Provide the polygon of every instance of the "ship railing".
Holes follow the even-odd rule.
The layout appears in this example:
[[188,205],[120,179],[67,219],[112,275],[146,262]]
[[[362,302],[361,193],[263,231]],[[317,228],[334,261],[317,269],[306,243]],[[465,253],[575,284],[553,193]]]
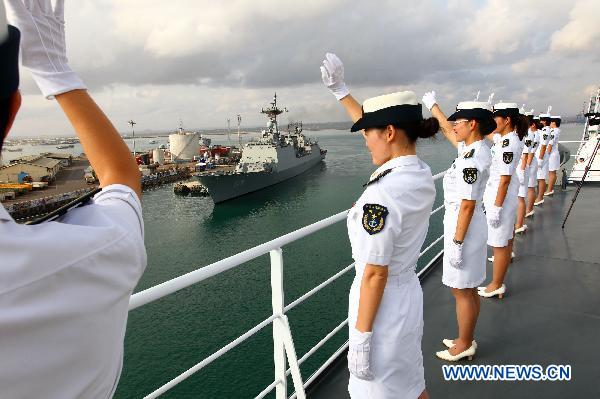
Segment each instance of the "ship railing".
[[[289,398],[306,398],[305,389],[334,361],[348,348],[348,340],[340,347],[306,380],[302,379],[300,367],[303,363],[348,324],[347,317],[301,357],[297,357],[291,328],[286,314],[353,269],[354,263],[347,266],[287,305],[284,304],[283,259],[282,247],[345,220],[349,209],[307,226],[229,257],[134,294],[130,299],[129,310],[133,310],[236,267],[268,253],[270,257],[272,306],[273,314],[249,330],[154,391],[145,396],[146,399],[155,398],[163,394],[224,355],[269,325],[272,325],[273,333],[274,367],[275,380],[255,397],[261,399],[275,389],[277,399],[288,398],[287,376],[291,375],[295,392]],[[418,277],[427,272],[443,253],[443,248],[417,273]],[[443,239],[442,234],[420,252],[419,259]],[[434,215],[444,208],[443,204],[430,213]],[[442,178],[446,171],[433,176],[434,180]],[[290,366],[286,368],[286,359]]]

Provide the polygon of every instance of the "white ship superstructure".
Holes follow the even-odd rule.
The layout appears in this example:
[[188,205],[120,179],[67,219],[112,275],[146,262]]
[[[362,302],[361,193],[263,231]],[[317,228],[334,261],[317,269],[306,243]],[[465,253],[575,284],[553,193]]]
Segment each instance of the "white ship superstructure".
[[577,152],[569,178],[569,182],[580,182],[585,172],[586,167],[590,166],[585,181],[588,182],[600,182],[600,156],[598,153],[599,128],[600,116],[600,87],[595,94],[590,97],[586,119],[580,145]]

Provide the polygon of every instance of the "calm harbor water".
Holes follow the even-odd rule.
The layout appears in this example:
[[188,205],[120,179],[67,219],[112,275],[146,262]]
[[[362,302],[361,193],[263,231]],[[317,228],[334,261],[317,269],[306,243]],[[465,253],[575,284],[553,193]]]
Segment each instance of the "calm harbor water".
[[[340,131],[305,132],[318,140],[321,147],[328,150],[326,161],[297,178],[217,206],[208,198],[174,196],[171,185],[144,194],[143,200],[148,266],[136,290],[142,290],[262,243],[351,207],[363,190],[362,185],[375,170],[361,135]],[[139,398],[156,389],[271,315],[269,257],[265,256],[129,313],[125,346],[124,368],[115,398]],[[241,398],[254,397],[273,381],[272,330],[269,326],[244,343],[165,394],[164,398]],[[286,305],[352,262],[345,224],[341,222],[318,233],[284,247],[284,278]],[[353,276],[351,272],[288,313],[299,358],[346,317],[348,290]],[[439,133],[437,140],[423,141],[418,146],[418,155],[429,164],[434,174],[446,169],[451,163],[455,151]],[[305,379],[348,338],[345,328],[300,368]],[[426,245],[442,233],[442,212],[431,218]],[[578,140],[583,125],[564,125],[561,140]],[[418,265],[422,266],[442,248],[440,242]],[[155,147],[142,138],[136,143],[139,150]],[[441,204],[443,192],[438,180],[435,207]],[[23,155],[43,151],[25,146]],[[77,144],[71,153],[78,154],[82,151]],[[224,139],[212,136],[215,143]],[[60,151],[45,146],[45,151]],[[167,143],[163,137],[158,144]],[[573,154],[577,147],[571,144]]]

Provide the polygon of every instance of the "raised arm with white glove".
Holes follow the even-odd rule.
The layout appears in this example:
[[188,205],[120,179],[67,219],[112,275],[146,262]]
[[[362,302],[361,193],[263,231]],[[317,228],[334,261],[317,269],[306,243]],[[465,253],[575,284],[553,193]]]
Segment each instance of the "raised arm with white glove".
[[430,110],[431,110],[433,106],[437,103],[436,97],[436,93],[435,91],[431,91],[425,93],[422,98],[423,105],[425,105],[429,111]]
[[323,64],[320,68],[323,82],[330,90],[337,100],[340,100],[350,94],[350,93],[345,84],[344,79],[344,67],[342,61],[334,53],[327,53],[324,61],[323,59]]
[[51,100],[56,95],[77,89],[86,89],[85,83],[71,70],[66,54],[64,12],[64,0],[56,0],[54,7],[50,1],[37,1],[5,0],[11,13],[11,23],[19,28],[21,32],[21,53],[23,66],[30,71],[36,83],[46,98]]

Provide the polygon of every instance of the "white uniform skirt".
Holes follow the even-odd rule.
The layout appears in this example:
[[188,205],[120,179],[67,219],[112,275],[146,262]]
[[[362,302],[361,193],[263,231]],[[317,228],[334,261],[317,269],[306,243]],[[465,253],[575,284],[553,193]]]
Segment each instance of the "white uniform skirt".
[[[421,343],[423,331],[423,296],[420,283],[414,271],[410,270],[398,276],[389,276],[373,326],[371,342],[370,365],[374,376],[373,380],[361,380],[350,374],[348,390],[352,399],[394,399],[398,398],[415,399],[425,390],[425,384]],[[357,319],[362,273],[357,273],[350,290],[349,303],[349,328],[355,327]]]
[[537,179],[540,180],[544,180],[548,178],[548,156],[546,155],[543,160],[542,165],[539,165],[539,159],[538,162]]
[[559,151],[554,151],[550,154],[548,162],[548,167],[549,171],[557,171],[560,167],[560,155]]
[[[517,195],[509,189],[509,190],[505,198],[500,216],[500,226],[496,228],[491,227],[488,222],[488,231],[487,244],[493,247],[504,247],[508,245],[508,241],[514,237],[514,226],[516,221],[517,201]],[[486,207],[491,208],[495,201],[496,193],[495,191],[492,198],[486,199],[484,196],[484,203]]]
[[533,188],[537,187],[537,172],[538,168],[537,159],[534,157],[529,167],[528,188]]
[[[460,269],[451,266],[448,258],[444,255],[443,262],[443,275],[442,280],[443,284],[449,287],[460,289],[473,288],[482,284],[486,277],[487,237],[487,221],[481,205],[477,205],[466,234],[463,245],[462,252],[463,261]],[[444,219],[444,247],[445,253],[448,253],[448,248],[453,242],[459,212],[458,208],[447,204]]]

